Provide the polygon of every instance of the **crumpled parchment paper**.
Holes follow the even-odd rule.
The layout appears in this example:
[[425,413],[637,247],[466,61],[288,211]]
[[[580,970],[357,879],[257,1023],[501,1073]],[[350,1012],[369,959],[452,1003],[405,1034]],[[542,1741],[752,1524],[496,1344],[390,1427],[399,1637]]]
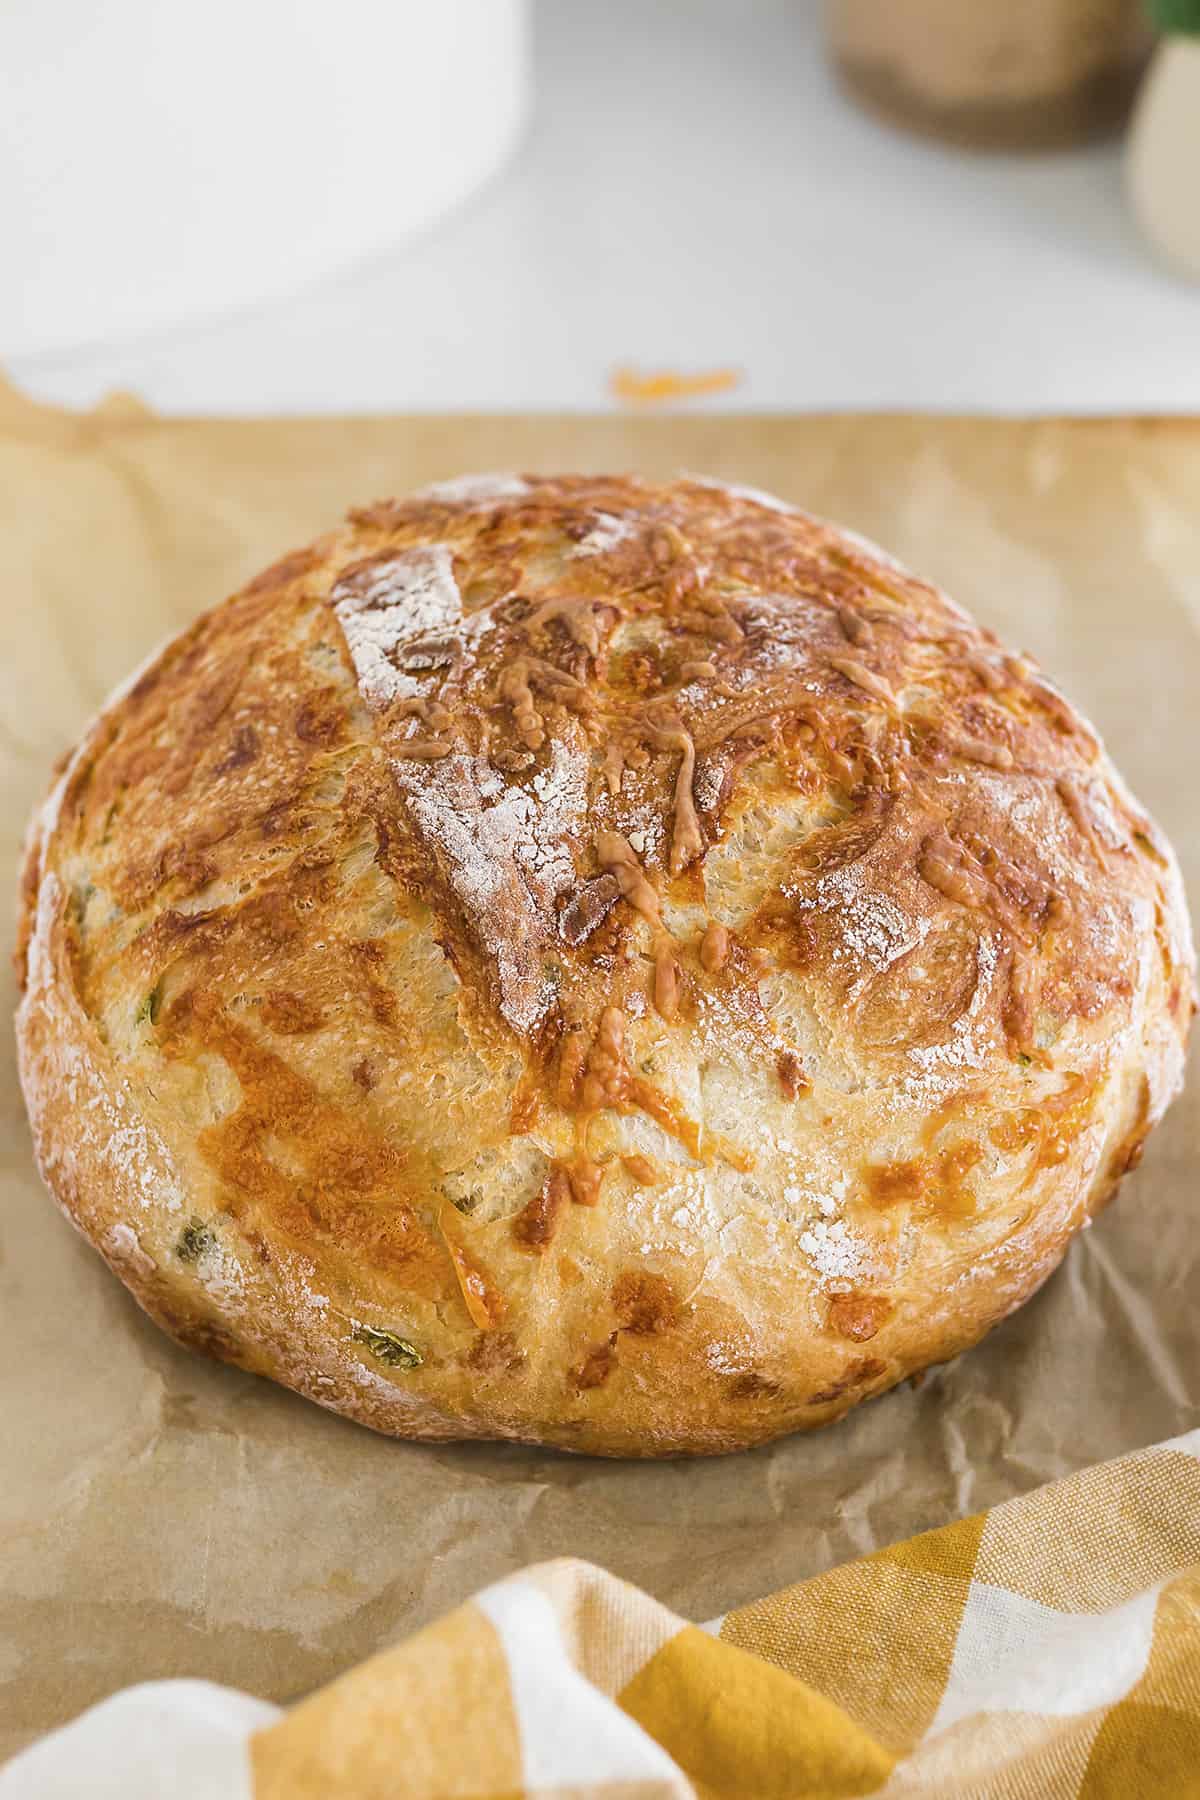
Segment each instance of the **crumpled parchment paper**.
[[[1199,1084],[1192,1082],[1105,1217],[1078,1241],[1046,1290],[974,1352],[823,1432],[724,1460],[653,1465],[580,1460],[513,1447],[408,1446],[370,1435],[265,1382],[187,1354],[161,1337],[52,1206],[35,1174],[7,1031],[0,1098],[0,1756],[119,1686],[152,1676],[200,1675],[282,1701],[304,1693],[518,1565],[567,1553],[592,1559],[701,1620],[840,1560],[1200,1422]],[[0,864],[14,872],[27,810],[46,788],[51,764],[108,691],[162,638],[353,504],[471,469],[619,468],[664,475],[683,468],[767,488],[868,533],[945,587],[1006,639],[1034,651],[1098,724],[1134,789],[1175,840],[1192,894],[1200,894],[1200,421],[1012,421],[893,416],[382,418],[221,422],[157,420],[125,398],[84,417],[43,410],[0,388]]]

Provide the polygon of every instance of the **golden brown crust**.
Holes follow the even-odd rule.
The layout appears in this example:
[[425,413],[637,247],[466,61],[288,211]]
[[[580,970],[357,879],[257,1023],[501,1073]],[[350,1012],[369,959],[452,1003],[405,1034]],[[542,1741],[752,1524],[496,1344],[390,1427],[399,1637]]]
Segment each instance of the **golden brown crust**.
[[21,1066],[41,1167],[54,1194],[154,1318],[181,1341],[263,1373],[381,1430],[419,1437],[514,1437],[616,1455],[724,1451],[824,1421],[975,1340],[1036,1288],[1129,1166],[1178,1083],[1193,994],[1193,954],[1175,860],[1122,786],[1091,729],[1027,659],[1008,654],[941,595],[859,540],[763,497],[696,481],[507,477],[461,482],[355,512],[343,529],[282,560],[161,653],[93,725],[32,832],[19,945]]

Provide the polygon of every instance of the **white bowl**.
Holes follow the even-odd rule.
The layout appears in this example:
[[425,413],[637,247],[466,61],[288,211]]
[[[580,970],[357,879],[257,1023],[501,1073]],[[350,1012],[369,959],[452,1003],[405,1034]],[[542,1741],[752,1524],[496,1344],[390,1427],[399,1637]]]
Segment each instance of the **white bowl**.
[[490,175],[510,151],[524,119],[528,94],[528,0],[205,0],[201,6],[178,0],[38,0],[38,4],[0,4],[0,356],[17,357],[97,341],[250,305],[396,243],[426,226]]

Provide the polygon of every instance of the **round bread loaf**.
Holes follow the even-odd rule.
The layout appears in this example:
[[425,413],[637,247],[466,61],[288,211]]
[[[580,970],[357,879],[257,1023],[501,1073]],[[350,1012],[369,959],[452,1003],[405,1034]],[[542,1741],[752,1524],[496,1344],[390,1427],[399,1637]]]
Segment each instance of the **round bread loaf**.
[[61,1204],[153,1318],[179,1341],[265,1375],[381,1431],[412,1438],[509,1438],[622,1456],[726,1451],[820,1423],[972,1343],[1038,1288],[1137,1155],[1180,1080],[1195,962],[1171,848],[1123,787],[1093,731],[1027,657],[1008,653],[942,595],[863,541],[759,493],[696,480],[468,478],[351,513],[347,526],[279,562],[161,651],[92,725],[34,826],[25,879],[19,1053],[41,1170]]

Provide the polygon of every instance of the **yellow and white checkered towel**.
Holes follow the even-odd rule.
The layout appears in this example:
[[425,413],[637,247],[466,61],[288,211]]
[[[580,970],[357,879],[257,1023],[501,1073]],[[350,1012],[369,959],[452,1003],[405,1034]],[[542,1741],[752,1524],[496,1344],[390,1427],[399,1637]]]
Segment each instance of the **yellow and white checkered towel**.
[[634,1588],[584,1563],[559,1560],[496,1584],[408,1642],[384,1652],[288,1712],[197,1682],[166,1682],[130,1690],[85,1715],[0,1771],[1,1800],[64,1800],[84,1795],[126,1800],[394,1800],[398,1796],[607,1800],[665,1800],[679,1796],[922,1796],[1030,1800],[1200,1796],[1200,1431],[1094,1469],[775,1594],[702,1628],[687,1624]]

